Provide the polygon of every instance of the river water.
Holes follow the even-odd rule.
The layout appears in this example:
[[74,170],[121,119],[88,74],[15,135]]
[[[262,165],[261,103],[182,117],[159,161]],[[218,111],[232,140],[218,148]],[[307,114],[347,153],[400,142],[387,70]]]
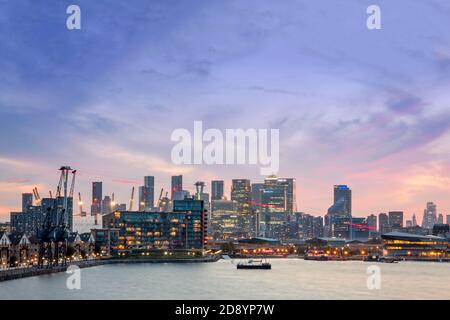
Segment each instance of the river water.
[[[126,264],[106,265],[81,269],[81,289],[68,290],[66,284],[69,274],[61,273],[8,281],[0,283],[0,299],[450,299],[450,263],[404,262],[394,264],[372,263],[356,261],[339,262],[335,261],[306,261],[299,259],[271,259],[272,270],[236,270],[236,260],[221,260],[214,263],[170,264]],[[367,272],[367,268],[374,265],[380,267],[380,289],[368,289],[367,282],[370,276]]]

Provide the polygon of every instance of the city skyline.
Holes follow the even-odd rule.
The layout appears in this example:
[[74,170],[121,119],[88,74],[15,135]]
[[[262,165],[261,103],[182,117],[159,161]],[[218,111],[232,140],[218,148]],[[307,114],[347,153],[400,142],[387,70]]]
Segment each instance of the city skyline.
[[103,181],[103,194],[114,194],[120,202],[128,203],[132,186],[141,187],[143,175],[155,176],[155,192],[162,186],[169,191],[171,175],[182,174],[190,190],[196,181],[225,180],[225,194],[230,195],[231,180],[242,178],[261,183],[258,166],[176,166],[170,162],[171,132],[178,128],[192,128],[194,120],[202,120],[207,128],[280,128],[280,177],[296,177],[298,210],[324,216],[332,201],[331,185],[348,184],[353,192],[353,214],[358,217],[401,209],[409,221],[414,213],[420,222],[426,203],[432,201],[444,215],[450,213],[450,116],[448,87],[450,62],[447,5],[438,1],[378,1],[383,13],[383,29],[371,32],[366,27],[366,1],[343,1],[332,5],[288,0],[281,6],[272,2],[202,2],[182,1],[175,6],[162,1],[136,1],[132,8],[117,0],[107,5],[80,0],[79,4],[83,13],[82,30],[70,31],[65,27],[66,3],[53,3],[35,7],[30,0],[19,4],[5,3],[0,16],[0,70],[0,220],[7,220],[10,212],[21,210],[21,193],[31,193],[36,186],[42,195],[55,190],[58,165],[69,164],[78,170],[77,187],[85,200],[90,198],[92,181]]
[[[251,198],[249,203],[259,205],[255,201],[252,189],[254,185],[257,186],[262,185],[274,179],[280,179],[283,181],[293,179],[295,185],[296,178],[278,177],[274,175],[267,177],[261,181],[252,181],[249,179],[234,179],[228,183],[226,180],[213,179],[207,183],[202,182],[206,187],[204,191],[208,196],[210,201],[212,201],[211,197],[213,193],[212,189],[214,182],[223,182],[224,188],[223,196],[225,200],[232,200],[232,188],[233,180],[239,182],[244,181],[248,181],[249,185],[249,195]],[[328,208],[324,213],[310,212],[299,209],[291,212],[303,213],[308,215],[319,216],[325,218],[327,214],[336,203],[340,196],[337,196],[341,190],[350,190],[350,198],[347,200],[351,207],[354,200],[351,195],[352,191],[349,185],[336,184],[330,187],[330,202]],[[83,200],[81,205],[85,207],[91,207],[90,211],[88,215],[94,214],[96,212],[101,215],[107,214],[100,211],[103,206],[104,198],[111,202],[111,195],[114,199],[115,192],[109,193],[102,193],[102,197],[98,203],[99,207],[95,207],[92,205],[94,200],[94,195],[98,189],[98,185],[100,185],[100,194],[102,191],[103,181],[91,182],[91,189],[92,197],[91,202]],[[401,212],[403,224],[409,221],[416,221],[417,217],[416,213],[409,214],[400,208],[396,212],[396,209],[386,208],[379,212],[364,214],[353,214],[350,206],[350,216],[357,218],[367,218],[374,215],[376,216],[386,214],[386,212],[392,213]],[[186,181],[183,175],[170,176],[170,187],[166,188],[162,187],[168,193],[172,189],[174,181],[180,180],[181,184],[179,186],[185,191],[193,197],[196,193],[196,184],[198,180],[193,184],[183,184],[182,180]],[[33,193],[25,192],[20,195],[20,201],[22,209],[14,210],[8,213],[6,217],[0,217],[0,222],[5,222],[9,220],[11,214],[17,212],[23,212],[24,204],[29,205],[37,200],[33,198]],[[153,189],[153,193],[147,193],[147,196],[153,199],[161,186],[153,176],[146,175],[143,178],[144,183],[148,183],[149,178],[154,186]],[[131,199],[131,194],[129,198],[115,198],[114,205],[118,211],[123,210],[118,207],[120,206],[128,206],[128,204]],[[422,209],[426,212],[430,204],[434,206],[436,218],[440,214],[444,220],[444,217],[450,217],[450,215],[445,212],[436,209],[437,205],[432,202],[427,202]],[[151,210],[152,206],[147,207],[147,206],[142,207],[143,203],[140,202],[142,195],[134,196],[134,200],[139,199],[137,206],[132,210],[137,211]],[[419,220],[417,220],[417,225],[423,225],[423,218],[419,215]],[[136,186],[132,185],[131,189],[136,189]],[[287,208],[284,212],[291,213]],[[141,185],[138,189],[144,188]],[[43,196],[43,198],[48,198],[48,196]],[[297,206],[296,201],[293,206]],[[431,228],[432,224],[427,227]],[[74,215],[79,217],[79,214]],[[173,195],[169,198],[172,199]],[[296,189],[294,185],[294,190]]]

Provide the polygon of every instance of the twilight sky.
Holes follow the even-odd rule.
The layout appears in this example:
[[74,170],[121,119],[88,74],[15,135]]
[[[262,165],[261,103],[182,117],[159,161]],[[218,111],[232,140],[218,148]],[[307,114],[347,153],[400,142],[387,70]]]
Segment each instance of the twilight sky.
[[[255,182],[262,181],[258,166],[176,166],[171,163],[171,132],[178,128],[193,129],[193,120],[202,120],[205,128],[280,128],[280,176],[297,178],[298,210],[323,215],[332,203],[332,184],[347,184],[352,188],[354,216],[360,216],[392,210],[405,210],[407,218],[416,212],[420,222],[426,201],[436,201],[439,213],[450,214],[450,3],[446,0],[370,0],[297,1],[247,0],[134,0],[50,0],[46,1],[0,0],[0,220],[8,219],[9,212],[20,208],[21,192],[30,192],[36,185],[43,197],[56,188],[59,166],[67,164],[79,170],[77,188],[88,201],[91,181],[104,181],[104,193],[115,193],[120,202],[128,203],[132,186],[142,185],[143,175],[155,175],[157,195],[161,187],[168,188],[171,174],[183,174],[187,190],[197,180],[207,181],[208,191],[211,179],[224,179],[228,190],[232,178],[248,178]],[[74,3],[81,7],[82,30],[69,31],[66,27],[66,7]],[[366,9],[371,3],[381,6],[382,30],[368,30]]]

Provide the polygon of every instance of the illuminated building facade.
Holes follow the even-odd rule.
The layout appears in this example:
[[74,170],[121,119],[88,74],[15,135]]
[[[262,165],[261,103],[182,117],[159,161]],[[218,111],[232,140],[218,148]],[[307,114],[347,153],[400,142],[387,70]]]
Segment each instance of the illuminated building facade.
[[437,210],[436,206],[437,205],[432,202],[428,202],[424,211],[422,223],[422,227],[428,229],[432,229],[434,225],[437,221]]
[[211,200],[222,200],[224,197],[224,181],[222,180],[214,180],[212,181],[211,182]]
[[[296,190],[296,178],[278,178],[273,175],[268,177],[264,181],[264,190],[272,192],[272,200],[269,196],[269,199],[264,199],[264,192],[262,196],[263,197],[262,202],[263,204],[270,205],[274,208],[273,212],[279,212],[283,211],[291,214],[297,211]],[[269,203],[272,201],[274,203]],[[266,201],[267,203],[263,203]]]
[[28,208],[29,207],[33,205],[33,194],[29,193],[23,193],[22,196],[22,212],[26,212]]
[[351,229],[352,235],[351,239],[354,240],[364,241],[368,240],[368,239],[370,235],[370,228],[365,218],[361,218],[353,217],[351,221],[352,221],[352,227]]
[[227,240],[234,239],[238,237],[239,229],[238,231],[239,223],[237,209],[237,204],[235,201],[227,200],[212,200],[212,213],[210,222],[212,227],[211,230],[214,240]]
[[246,179],[232,179],[231,200],[236,201],[237,205],[237,210],[240,222],[239,223],[239,229],[243,237],[248,237],[253,233],[254,229],[252,213],[251,206],[251,189],[250,180]]
[[443,237],[431,235],[421,235],[399,232],[390,232],[381,236],[383,240],[383,256],[393,257],[431,259],[443,257],[446,257],[449,244],[448,240]]
[[333,189],[334,203],[328,210],[327,214],[325,216],[325,236],[335,238],[351,239],[352,235],[351,225],[352,221],[352,207],[351,200],[352,202],[351,190],[348,186],[344,185],[335,185]]
[[403,228],[403,220],[404,220],[403,216],[404,216],[402,211],[390,211],[388,216],[389,218],[389,227],[391,231],[397,231]]
[[183,190],[183,179],[182,175],[177,175],[179,176],[172,176],[171,179],[171,198],[173,201],[174,197],[174,194],[175,192],[179,192]]
[[378,225],[379,223],[378,229],[380,234],[384,234],[390,232],[389,221],[388,215],[385,213],[380,213],[378,216]]
[[103,228],[109,229],[114,228],[118,228],[118,241],[115,249],[119,250],[144,249],[203,249],[206,237],[207,220],[203,205],[203,201],[191,199],[174,200],[173,212],[141,212],[119,211],[103,216]]
[[92,196],[91,215],[101,214],[101,202],[103,197],[102,194],[102,182],[93,182],[92,185]]

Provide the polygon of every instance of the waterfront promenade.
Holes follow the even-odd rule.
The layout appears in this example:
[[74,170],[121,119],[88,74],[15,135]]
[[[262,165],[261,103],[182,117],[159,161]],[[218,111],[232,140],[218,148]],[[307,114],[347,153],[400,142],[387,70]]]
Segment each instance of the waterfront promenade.
[[218,255],[210,255],[210,256],[194,258],[128,258],[124,259],[112,257],[96,259],[75,261],[63,265],[48,267],[47,266],[41,267],[34,266],[30,267],[22,267],[0,270],[0,282],[22,278],[30,277],[55,273],[64,272],[71,266],[76,266],[80,268],[85,268],[109,264],[125,264],[148,263],[200,263],[215,262],[222,258]]

